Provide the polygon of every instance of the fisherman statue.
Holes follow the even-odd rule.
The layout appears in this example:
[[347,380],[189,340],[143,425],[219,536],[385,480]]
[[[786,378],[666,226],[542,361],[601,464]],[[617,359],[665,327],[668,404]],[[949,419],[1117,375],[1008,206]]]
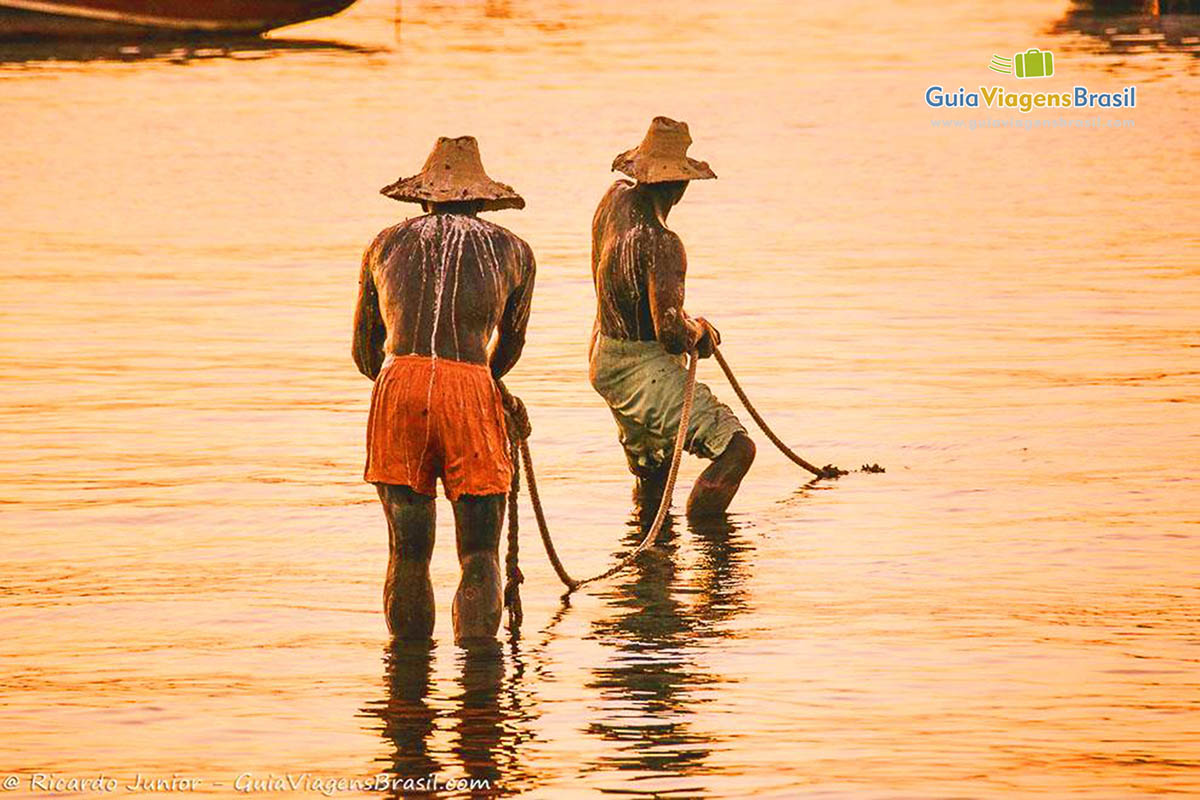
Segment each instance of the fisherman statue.
[[453,510],[461,577],[451,612],[457,642],[496,636],[502,612],[501,573],[498,548],[513,468],[509,454],[504,405],[497,381],[516,365],[524,345],[536,268],[530,246],[510,231],[477,216],[479,212],[524,207],[524,200],[509,186],[487,177],[474,137],[439,138],[420,173],[387,186],[380,192],[393,199],[421,204],[426,213],[381,231],[364,254],[354,326],[353,358],[359,370],[374,381],[367,430],[366,481],[375,484],[387,520],[390,551],[384,590],[384,607],[389,630],[398,639],[429,639],[434,627],[434,600],[429,568],[434,545],[436,480],[440,479]]
[[[682,198],[691,180],[717,178],[707,163],[687,157],[691,139],[686,123],[656,116],[640,145],[615,157],[612,168],[634,179],[614,182],[595,211],[592,229],[592,270],[598,308],[589,351],[589,378],[612,412],[631,472],[635,475],[634,505],[652,511],[658,507],[671,461],[673,441],[678,428],[687,376],[685,353],[694,349],[705,359],[721,341],[718,331],[702,317],[691,317],[683,310],[687,261],[681,238],[665,225],[669,212]],[[685,441],[685,451],[712,460],[695,484],[686,504],[691,518],[725,512],[755,458],[755,446],[733,411],[717,400],[707,386],[697,382],[693,409]]]

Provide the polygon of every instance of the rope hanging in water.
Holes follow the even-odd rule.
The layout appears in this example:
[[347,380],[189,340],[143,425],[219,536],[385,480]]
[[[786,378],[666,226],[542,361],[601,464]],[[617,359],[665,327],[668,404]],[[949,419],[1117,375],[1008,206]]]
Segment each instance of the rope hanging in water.
[[747,396],[718,347],[713,346],[713,354],[733,389],[748,412],[762,431],[784,456],[794,463],[820,478],[831,478],[835,479],[847,472],[832,465],[827,465],[823,468],[819,468],[811,464],[790,449],[773,431],[767,424]]
[[507,500],[508,512],[508,532],[506,550],[506,582],[503,595],[505,608],[509,611],[509,628],[515,632],[520,627],[523,617],[519,588],[524,579],[518,565],[519,547],[518,500],[520,485],[520,474],[516,466],[519,455],[519,447],[515,438],[510,441],[511,458],[514,468]]
[[[537,486],[528,440],[531,428],[524,404],[509,392],[502,382],[498,382],[507,412],[514,474],[508,500],[509,519],[508,550],[506,557],[507,581],[504,594],[505,604],[509,611],[511,628],[519,627],[522,616],[519,589],[523,577],[517,565],[518,540],[517,511],[517,496],[519,492],[519,470],[523,467],[532,505],[545,551],[558,577],[567,589],[568,595],[585,585],[603,580],[619,572],[654,543],[665,521],[671,502],[694,402],[698,356],[694,350],[689,355],[687,378],[670,468],[659,507],[653,522],[641,542],[608,570],[582,580],[576,580],[569,575],[558,556],[546,520]],[[751,402],[718,348],[714,346],[713,354],[729,382],[749,414],[772,443],[791,461],[819,478],[835,478],[848,473],[831,464],[819,469],[791,450],[771,429]],[[882,472],[882,468],[873,465],[863,471]]]
[[[657,512],[652,524],[641,542],[608,570],[580,581],[568,587],[570,593],[584,585],[606,579],[625,568],[641,553],[654,543],[664,523],[671,504],[675,484],[687,435],[695,393],[698,356],[693,350],[689,355],[688,372],[679,422],[674,443],[671,465]],[[545,531],[544,540],[549,542],[549,534]]]
[[654,543],[665,522],[671,502],[694,402],[698,358],[694,351],[689,354],[687,380],[673,449],[671,465],[655,519],[639,544],[610,568],[596,575],[580,580],[573,579],[564,567],[553,543],[539,495],[528,442],[531,427],[523,404],[500,383],[504,404],[507,411],[513,456],[514,475],[508,499],[509,527],[506,561],[507,581],[504,594],[505,606],[509,609],[510,628],[514,629],[520,625],[522,615],[518,585],[524,580],[517,565],[518,539],[516,517],[519,466],[523,466],[531,500],[544,548],[557,575],[570,594],[587,584],[603,580],[622,570]]

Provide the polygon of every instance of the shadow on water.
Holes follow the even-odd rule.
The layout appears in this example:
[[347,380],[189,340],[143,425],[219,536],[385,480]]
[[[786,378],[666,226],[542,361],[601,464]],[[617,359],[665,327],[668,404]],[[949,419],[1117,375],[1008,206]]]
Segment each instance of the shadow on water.
[[[592,636],[611,648],[614,656],[608,664],[595,669],[588,687],[599,691],[604,699],[597,721],[588,726],[588,732],[616,745],[618,755],[601,757],[587,767],[589,772],[616,770],[641,772],[645,790],[629,792],[629,783],[623,783],[622,792],[655,797],[665,793],[701,796],[703,791],[688,780],[711,770],[707,763],[718,736],[692,727],[696,707],[711,701],[711,692],[727,679],[704,671],[696,659],[697,649],[719,637],[732,635],[721,624],[748,610],[747,555],[750,548],[738,533],[739,524],[726,515],[700,523],[688,522],[699,555],[691,569],[695,579],[683,582],[677,558],[679,545],[673,517],[664,528],[658,546],[641,557],[627,577],[606,595],[617,614],[594,624]],[[631,547],[644,535],[648,519],[634,519],[627,540]]]
[[[534,703],[524,679],[525,666],[515,643],[507,656],[500,642],[456,651],[456,683],[449,699],[437,691],[433,677],[436,646],[432,644],[396,642],[384,654],[386,691],[384,697],[362,709],[362,716],[376,718],[381,724],[374,727],[385,740],[391,753],[383,759],[382,772],[392,777],[394,784],[383,793],[391,797],[457,796],[468,797],[497,797],[515,795],[529,788],[532,776],[520,757],[521,745],[532,737]],[[433,780],[471,780],[470,788],[433,792]]]
[[261,37],[239,37],[198,40],[174,41],[170,39],[138,41],[68,41],[0,42],[0,65],[17,65],[42,63],[137,62],[153,61],[180,64],[212,59],[258,60],[293,52],[323,52],[368,55],[383,51],[379,49],[335,41],[299,39],[276,39]]

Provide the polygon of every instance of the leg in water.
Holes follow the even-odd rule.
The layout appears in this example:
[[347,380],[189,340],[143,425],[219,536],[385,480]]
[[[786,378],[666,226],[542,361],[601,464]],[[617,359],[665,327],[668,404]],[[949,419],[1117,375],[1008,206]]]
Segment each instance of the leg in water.
[[507,494],[482,496],[464,495],[452,503],[455,518],[457,550],[462,573],[459,586],[453,601],[452,612],[455,640],[460,643],[495,637],[499,627],[503,608],[499,546],[504,518]]
[[422,640],[431,638],[435,616],[433,591],[429,571],[435,536],[435,498],[417,493],[407,486],[383,484],[377,484],[377,490],[384,509],[389,531],[389,560],[384,589],[384,609],[389,630],[397,640]]
[[635,481],[632,497],[635,513],[641,516],[648,516],[651,520],[657,511],[662,499],[670,471],[671,459],[669,453],[662,463],[656,466],[645,466],[636,464],[630,458],[630,470],[635,477]]
[[690,518],[724,513],[732,501],[755,458],[756,450],[754,443],[745,433],[739,432],[732,437],[724,451],[704,470],[697,480],[687,502],[687,514]]

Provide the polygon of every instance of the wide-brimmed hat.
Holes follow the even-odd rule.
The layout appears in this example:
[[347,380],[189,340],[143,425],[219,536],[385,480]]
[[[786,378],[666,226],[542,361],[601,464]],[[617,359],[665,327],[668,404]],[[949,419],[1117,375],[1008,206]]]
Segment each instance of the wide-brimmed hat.
[[421,172],[411,177],[401,179],[381,189],[381,193],[396,200],[419,203],[428,202],[442,203],[451,202],[482,201],[484,210],[497,210],[509,208],[524,209],[525,201],[509,185],[490,179],[482,165],[477,140],[470,135],[455,138],[439,137]]
[[654,183],[685,180],[712,179],[717,177],[707,162],[699,161],[685,155],[692,141],[686,123],[660,116],[654,118],[641,144],[636,148],[623,152],[614,159],[611,169],[624,173],[642,183]]

